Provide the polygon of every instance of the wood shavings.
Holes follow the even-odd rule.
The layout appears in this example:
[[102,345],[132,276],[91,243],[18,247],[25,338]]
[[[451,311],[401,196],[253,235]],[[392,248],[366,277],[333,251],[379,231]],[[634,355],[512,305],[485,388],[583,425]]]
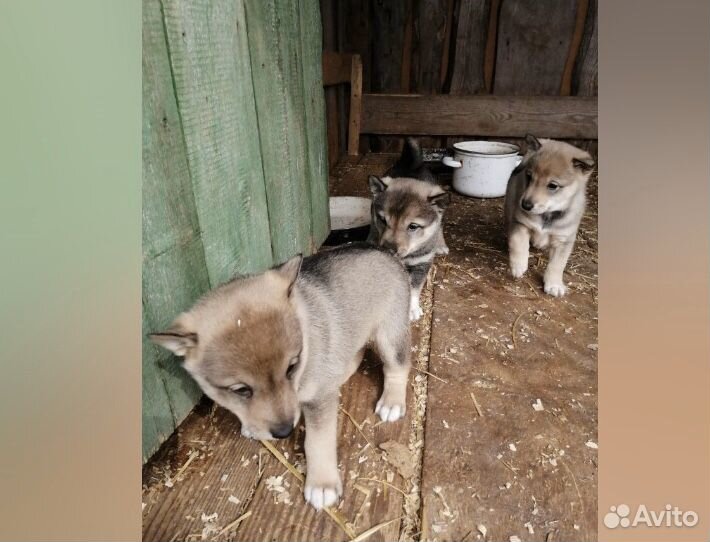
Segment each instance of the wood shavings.
[[535,403],[532,404],[533,409],[536,411],[543,411],[544,409],[541,399],[538,398]]
[[235,529],[239,524],[252,515],[252,511],[248,511],[237,518],[220,531],[216,538],[218,538],[223,535]]
[[586,446],[592,449],[598,449],[598,444],[590,440],[585,443],[585,447]]
[[529,534],[534,534],[534,529],[531,523],[532,522],[528,522],[523,525],[527,528]]
[[204,526],[201,535],[201,540],[207,540],[214,533],[218,533],[219,529],[216,523],[218,518],[218,514],[216,512],[210,515],[202,513],[201,520],[204,524]]
[[485,525],[481,524],[477,525],[477,530],[485,539],[487,532],[487,528]]
[[356,537],[352,538],[351,542],[360,542],[368,538],[379,531],[383,528],[393,523],[402,519],[402,516],[388,521],[383,522],[368,529]]
[[587,348],[593,351],[597,351],[598,349],[598,344],[594,343],[593,344],[589,344],[588,343]]
[[511,451],[516,452],[517,450],[517,448],[514,443],[510,443],[508,446]]
[[[259,442],[281,463],[286,467],[297,480],[303,484],[305,481],[305,476],[294,467],[275,446],[268,441],[262,440]],[[324,508],[324,510],[331,518],[350,538],[354,538],[356,536],[352,528],[347,525],[342,515],[332,508]]]
[[412,477],[414,472],[412,457],[408,447],[396,441],[387,441],[379,446],[385,453],[384,459],[394,467],[404,479],[408,479]]
[[521,539],[516,535],[511,535],[509,538],[509,542],[521,542]]
[[479,404],[473,392],[470,392],[470,395],[477,413],[479,417],[483,417],[483,413]]
[[236,497],[234,495],[230,495],[228,499],[227,498],[228,502],[238,505],[241,501]]

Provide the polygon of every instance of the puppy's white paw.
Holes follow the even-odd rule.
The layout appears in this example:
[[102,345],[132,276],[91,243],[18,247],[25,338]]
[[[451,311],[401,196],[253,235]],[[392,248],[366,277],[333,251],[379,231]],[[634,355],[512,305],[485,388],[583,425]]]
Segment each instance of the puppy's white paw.
[[515,278],[520,278],[524,275],[527,270],[527,261],[519,262],[521,261],[510,261],[510,269],[511,275]]
[[405,416],[406,408],[404,404],[390,404],[382,398],[377,403],[375,411],[378,414],[382,421],[389,422],[394,422]]
[[555,297],[561,297],[565,295],[567,291],[567,287],[561,282],[552,282],[548,283],[545,283],[544,288],[545,293]]
[[342,494],[342,485],[338,475],[328,482],[320,481],[312,481],[312,476],[307,476],[306,484],[304,488],[304,499],[317,510],[335,505]]
[[423,311],[419,303],[417,301],[417,305],[410,306],[409,317],[410,321],[416,321],[421,318],[422,314],[423,316]]

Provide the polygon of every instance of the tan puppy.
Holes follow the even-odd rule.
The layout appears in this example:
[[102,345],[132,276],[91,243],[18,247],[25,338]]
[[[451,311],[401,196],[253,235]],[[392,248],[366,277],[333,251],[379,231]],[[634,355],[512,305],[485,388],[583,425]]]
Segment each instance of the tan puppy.
[[549,261],[544,276],[544,291],[553,296],[563,296],[567,292],[563,279],[563,273],[574,245],[576,234],[586,205],[586,185],[595,164],[589,153],[563,142],[546,139],[539,140],[529,134],[526,138],[528,146],[526,155],[509,180],[505,200],[505,216],[508,239],[510,272],[514,278],[522,277],[528,267],[529,247],[530,241],[536,249],[549,249]]
[[307,462],[307,475],[304,493],[306,500],[318,509],[333,505],[342,493],[336,451],[339,388],[359,366],[365,346],[372,343],[383,360],[384,388],[375,410],[384,421],[396,421],[405,414],[407,381],[410,364],[410,332],[408,316],[408,277],[400,262],[389,254],[369,245],[361,244],[326,251],[302,260],[299,255],[278,267],[258,275],[234,279],[209,293],[176,319],[169,330],[150,336],[154,342],[185,358],[184,366],[210,398],[239,417],[244,437],[259,439],[284,438],[290,435],[303,412],[306,426],[305,450]]

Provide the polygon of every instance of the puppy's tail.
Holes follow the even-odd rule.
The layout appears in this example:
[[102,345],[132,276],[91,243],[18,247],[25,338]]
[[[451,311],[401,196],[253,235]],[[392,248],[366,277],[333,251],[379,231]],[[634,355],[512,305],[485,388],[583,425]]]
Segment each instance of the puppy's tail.
[[407,137],[401,154],[392,169],[397,172],[398,176],[407,176],[417,171],[424,164],[423,154],[419,143],[415,138]]

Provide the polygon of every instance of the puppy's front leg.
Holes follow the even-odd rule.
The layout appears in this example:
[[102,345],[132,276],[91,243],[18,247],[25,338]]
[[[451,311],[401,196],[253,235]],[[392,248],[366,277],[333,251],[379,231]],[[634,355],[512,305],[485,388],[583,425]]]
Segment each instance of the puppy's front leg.
[[523,276],[527,269],[528,265],[530,233],[527,227],[520,224],[514,224],[511,228],[508,238],[509,258],[510,271],[514,278],[519,278]]
[[544,292],[555,297],[560,297],[565,295],[567,289],[563,281],[563,273],[574,245],[574,237],[570,240],[552,240],[551,245],[548,264],[544,276]]
[[306,429],[305,442],[305,450],[307,465],[307,473],[304,494],[306,501],[318,510],[334,505],[342,494],[342,485],[337,466],[337,422],[338,400],[337,394],[335,397],[322,398],[313,403],[303,405]]

